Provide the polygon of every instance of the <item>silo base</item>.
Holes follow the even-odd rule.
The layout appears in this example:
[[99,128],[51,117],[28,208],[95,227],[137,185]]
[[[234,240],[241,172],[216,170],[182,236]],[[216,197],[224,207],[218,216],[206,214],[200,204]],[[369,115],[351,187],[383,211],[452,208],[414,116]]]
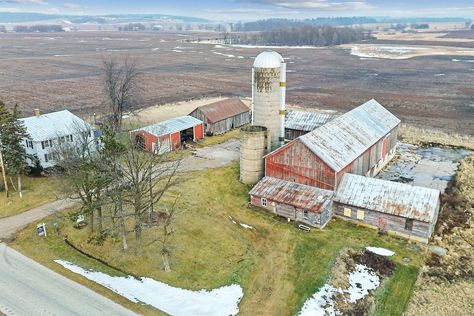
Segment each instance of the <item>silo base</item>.
[[246,184],[253,184],[258,182],[264,175],[264,162],[263,157],[266,153],[267,143],[268,143],[267,136],[267,128],[260,126],[247,126],[241,129],[240,148],[240,180]]

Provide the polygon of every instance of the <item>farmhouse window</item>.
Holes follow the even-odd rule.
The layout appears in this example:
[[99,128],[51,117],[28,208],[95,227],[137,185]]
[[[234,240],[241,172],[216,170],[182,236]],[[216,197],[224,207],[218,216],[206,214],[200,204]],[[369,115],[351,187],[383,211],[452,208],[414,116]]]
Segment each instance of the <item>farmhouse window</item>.
[[59,138],[58,141],[59,139],[59,144],[61,144],[65,142],[66,140],[64,136],[60,137]]
[[26,140],[26,144],[27,148],[29,148],[33,149],[33,142],[29,140]]
[[349,208],[344,208],[344,216],[347,217],[351,217],[351,209]]
[[261,201],[261,205],[266,207],[267,205],[267,199],[266,198],[262,198]]
[[364,211],[362,210],[357,210],[357,218],[358,220],[362,220],[363,222],[364,218]]
[[405,230],[412,231],[413,229],[413,219],[411,219],[407,218],[405,224]]
[[303,216],[306,220],[307,219],[309,218],[308,214],[308,210],[304,210],[303,212]]
[[49,162],[49,161],[53,160],[53,154],[49,153],[50,154],[46,153],[48,154],[44,154],[45,162]]

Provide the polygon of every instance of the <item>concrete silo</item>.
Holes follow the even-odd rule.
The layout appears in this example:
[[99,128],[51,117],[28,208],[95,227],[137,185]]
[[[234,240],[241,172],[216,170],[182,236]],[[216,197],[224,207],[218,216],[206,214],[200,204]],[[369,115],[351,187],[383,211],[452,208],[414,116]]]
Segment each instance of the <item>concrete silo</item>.
[[270,151],[276,149],[284,144],[284,130],[285,110],[286,88],[286,65],[281,55],[274,51],[269,50],[261,53],[255,59],[252,70],[252,125],[263,126],[267,128],[268,138],[267,150]]
[[268,142],[267,137],[267,128],[262,126],[257,126],[252,125],[241,128],[240,145],[240,180],[244,183],[249,184],[253,184],[259,181],[264,176],[264,163],[263,156],[266,154]]

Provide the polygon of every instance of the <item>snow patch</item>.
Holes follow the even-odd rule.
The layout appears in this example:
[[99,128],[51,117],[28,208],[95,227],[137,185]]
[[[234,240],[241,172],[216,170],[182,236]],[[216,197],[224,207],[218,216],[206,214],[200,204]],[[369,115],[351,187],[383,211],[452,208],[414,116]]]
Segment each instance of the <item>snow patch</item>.
[[376,289],[380,284],[380,280],[374,270],[364,265],[357,264],[354,271],[349,274],[348,278],[350,286],[347,290],[336,288],[328,284],[326,284],[305,302],[301,310],[298,314],[300,316],[312,316],[327,315],[331,316],[336,315],[343,315],[335,308],[335,298],[336,294],[344,294],[348,295],[347,302],[354,303],[368,295],[370,291]]
[[153,48],[152,51],[160,50],[159,49],[159,48]]
[[101,272],[89,271],[69,262],[61,260],[54,261],[72,272],[82,275],[88,279],[100,284],[136,303],[140,302],[151,305],[163,311],[168,314],[188,316],[195,315],[236,315],[239,311],[238,305],[243,296],[243,291],[240,285],[234,284],[209,291],[205,290],[194,291],[173,287],[165,283],[149,278],[143,278],[139,280],[129,276],[125,277],[113,277]]
[[368,246],[370,247],[366,247],[367,250],[378,255],[385,256],[393,256],[395,253],[392,251],[384,248],[376,247],[372,247]]
[[254,230],[256,229],[252,226],[244,223],[239,223],[240,226],[247,229]]
[[70,57],[74,55],[60,54],[56,54],[58,55],[54,55],[54,57]]
[[172,51],[177,53],[181,53],[184,51],[180,50],[173,49]]

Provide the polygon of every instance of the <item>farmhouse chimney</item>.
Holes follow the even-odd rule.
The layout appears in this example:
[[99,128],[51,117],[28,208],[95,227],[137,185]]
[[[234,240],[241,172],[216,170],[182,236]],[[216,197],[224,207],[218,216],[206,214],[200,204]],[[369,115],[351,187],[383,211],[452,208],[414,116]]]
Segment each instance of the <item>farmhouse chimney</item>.
[[35,110],[34,108],[34,115],[37,117],[41,116],[40,115],[40,111],[37,107]]

